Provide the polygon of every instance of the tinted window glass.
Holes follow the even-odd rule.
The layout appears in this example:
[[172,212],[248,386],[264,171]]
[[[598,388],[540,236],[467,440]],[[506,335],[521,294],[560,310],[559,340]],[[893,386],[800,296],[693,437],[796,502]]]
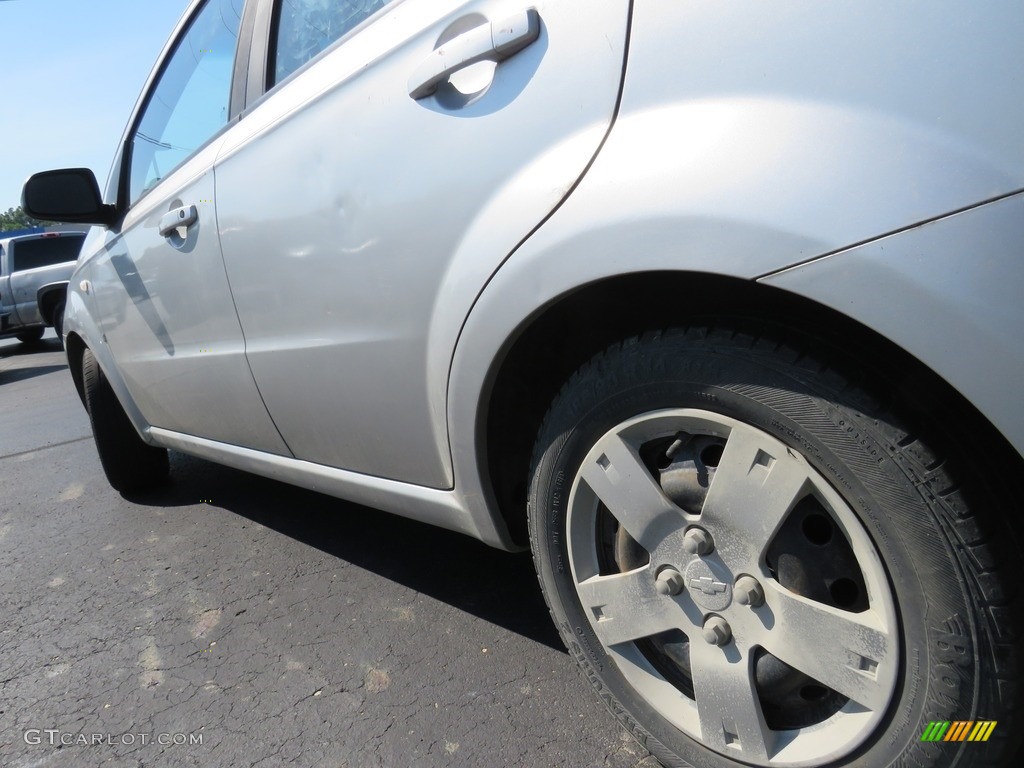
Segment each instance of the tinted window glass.
[[153,90],[131,141],[131,153],[129,199],[135,201],[187,158],[227,123],[233,64],[244,0],[208,0],[178,42]]
[[47,237],[10,243],[13,264],[12,271],[26,270],[76,260],[84,240],[84,235],[70,235],[66,236]]
[[318,54],[365,19],[389,3],[392,0],[279,0],[277,10],[276,39],[271,76],[272,84],[279,82]]

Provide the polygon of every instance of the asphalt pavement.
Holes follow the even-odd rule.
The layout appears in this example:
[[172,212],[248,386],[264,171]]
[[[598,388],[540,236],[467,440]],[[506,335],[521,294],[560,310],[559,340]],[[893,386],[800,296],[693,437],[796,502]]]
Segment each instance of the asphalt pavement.
[[159,492],[127,498],[110,489],[102,474],[85,412],[74,390],[63,354],[51,332],[33,349],[12,340],[0,341],[0,765],[10,768],[82,766],[311,766],[333,768],[440,766],[596,766],[612,768],[657,768],[657,763],[623,731],[574,667],[551,624],[528,555],[500,553],[468,538],[172,452],[172,482]]

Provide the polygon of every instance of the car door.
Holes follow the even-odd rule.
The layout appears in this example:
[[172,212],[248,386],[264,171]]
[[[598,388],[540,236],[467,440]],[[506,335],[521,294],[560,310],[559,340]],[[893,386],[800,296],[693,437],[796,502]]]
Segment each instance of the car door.
[[430,334],[447,312],[463,312],[453,320],[455,332],[489,274],[552,211],[585,170],[612,119],[622,72],[628,15],[627,0],[565,0],[537,3],[503,0],[405,0],[401,2],[338,0],[292,0],[266,4],[263,60],[250,60],[249,77],[267,75],[269,90],[225,143],[217,162],[218,211],[225,262],[247,343],[247,357],[269,411],[296,458],[441,489],[452,483],[445,417],[445,385],[454,337],[430,349]]
[[129,206],[120,228],[109,230],[101,253],[92,264],[92,284],[98,318],[105,339],[135,403],[151,426],[287,455],[287,450],[263,405],[245,359],[243,336],[224,270],[218,235],[213,162],[225,133],[243,0],[210,0],[195,4],[142,99],[127,135],[121,164],[120,197]]

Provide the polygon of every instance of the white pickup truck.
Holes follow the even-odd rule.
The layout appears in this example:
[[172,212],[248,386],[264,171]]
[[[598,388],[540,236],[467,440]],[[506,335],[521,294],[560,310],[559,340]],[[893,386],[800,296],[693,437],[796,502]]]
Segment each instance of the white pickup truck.
[[0,238],[0,337],[15,336],[25,344],[40,340],[46,326],[55,326],[58,338],[62,340],[62,329],[67,287],[85,236],[80,230],[31,234]]

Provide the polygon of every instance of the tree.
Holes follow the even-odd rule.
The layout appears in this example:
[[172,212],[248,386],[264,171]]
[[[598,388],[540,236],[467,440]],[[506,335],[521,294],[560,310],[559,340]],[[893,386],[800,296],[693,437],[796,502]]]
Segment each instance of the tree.
[[4,213],[0,213],[0,232],[31,228],[34,227],[45,226],[49,222],[39,221],[27,215],[20,206],[16,208],[10,208]]

